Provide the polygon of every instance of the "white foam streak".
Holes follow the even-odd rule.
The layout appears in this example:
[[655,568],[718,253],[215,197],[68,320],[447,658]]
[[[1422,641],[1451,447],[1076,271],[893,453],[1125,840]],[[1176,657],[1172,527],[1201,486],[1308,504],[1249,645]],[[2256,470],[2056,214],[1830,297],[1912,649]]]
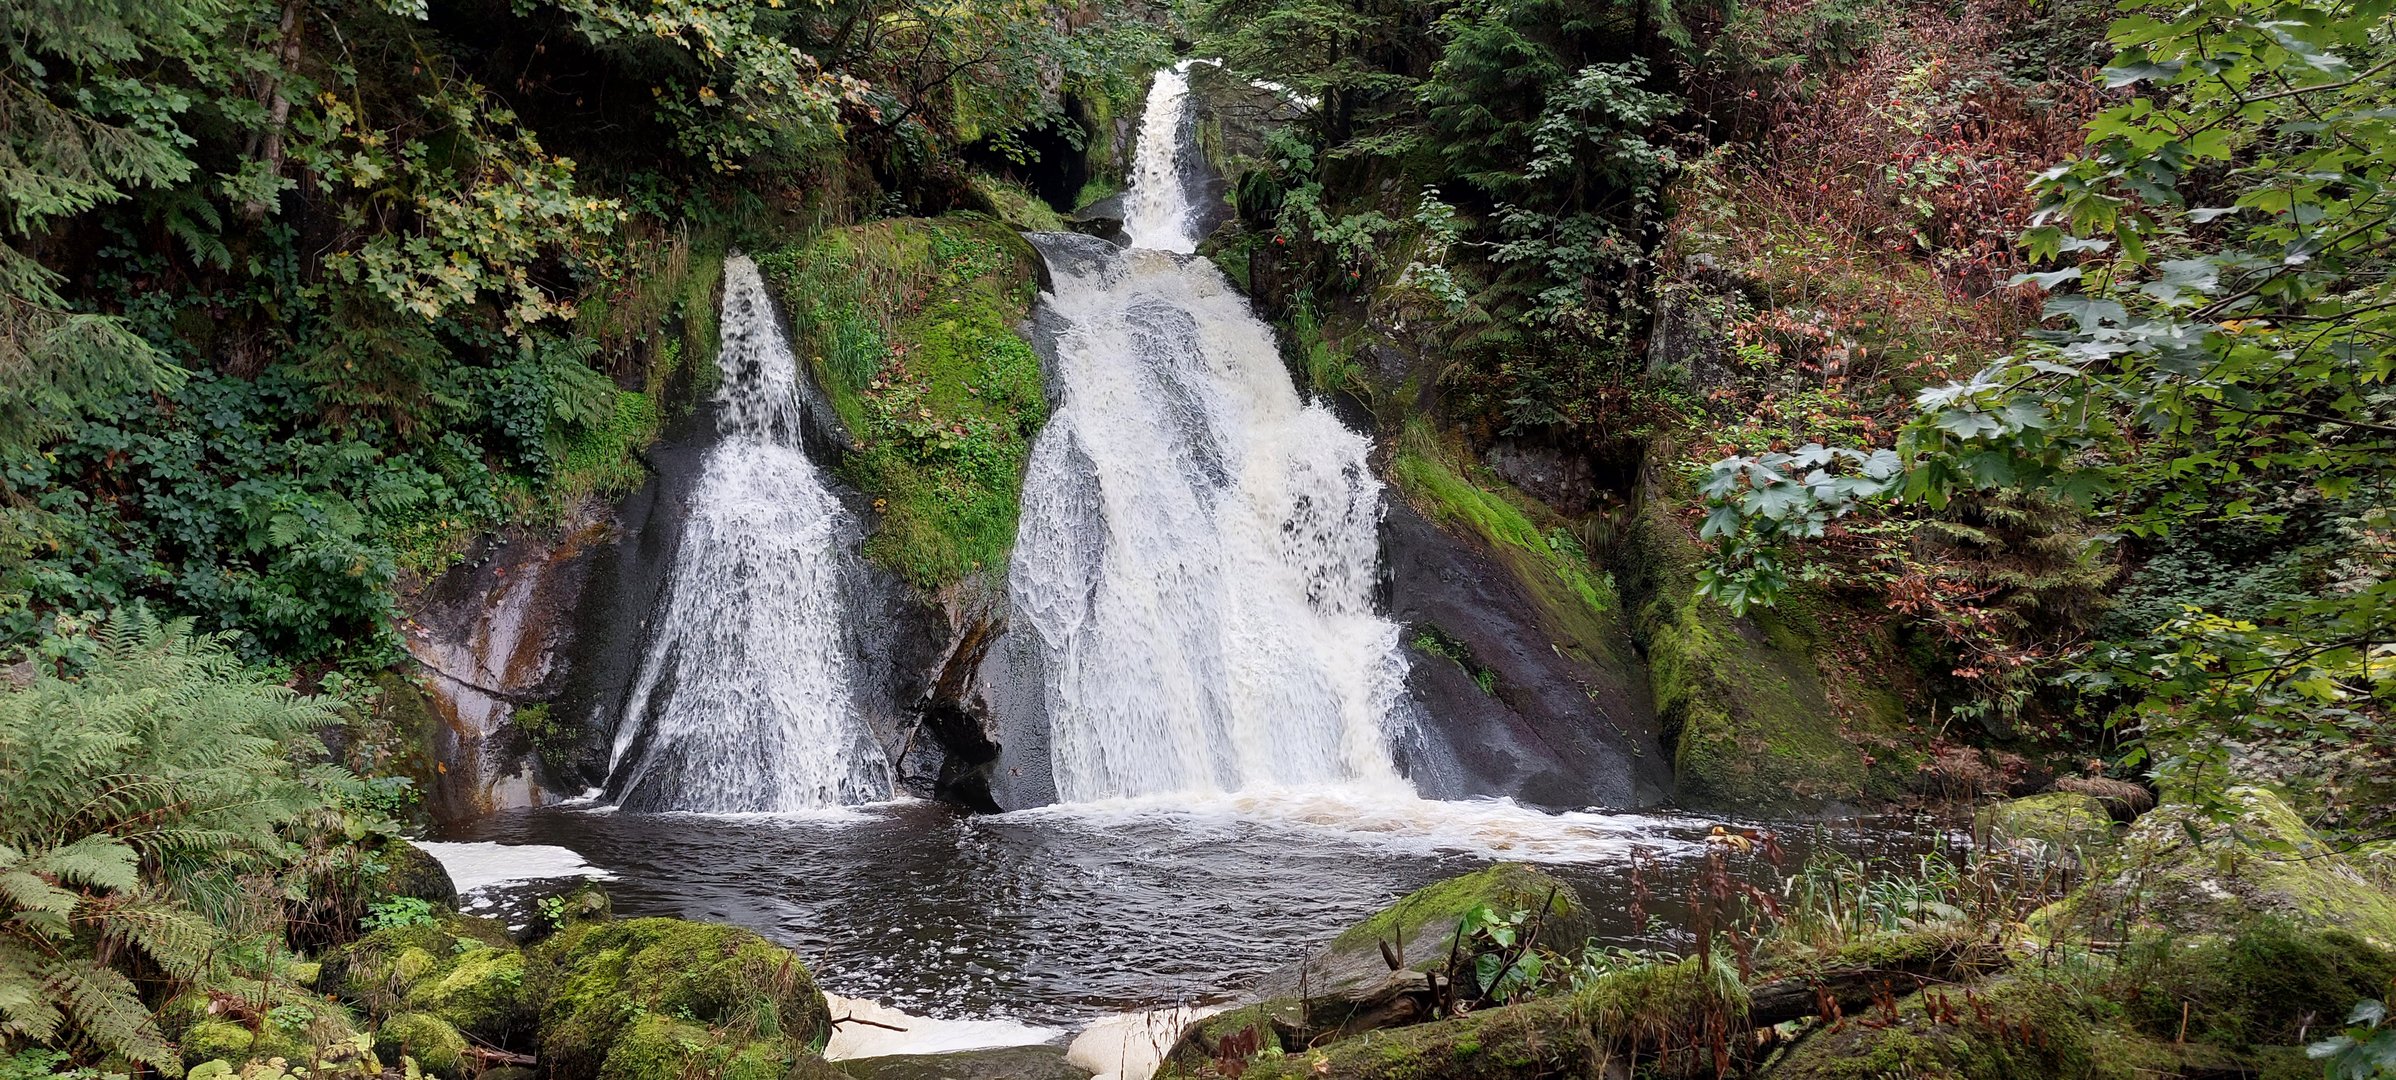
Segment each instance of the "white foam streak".
[[663,610],[616,735],[608,789],[617,803],[637,808],[729,812],[792,812],[886,797],[892,786],[889,763],[857,718],[844,633],[843,591],[856,530],[800,446],[795,361],[753,261],[736,255],[725,263],[718,420],[723,440],[710,452],[694,494]]
[[1188,835],[1258,829],[1308,835],[1405,855],[1457,854],[1497,860],[1561,863],[1617,861],[1640,849],[1658,855],[1695,849],[1695,842],[1677,834],[1690,830],[1689,821],[1630,815],[1575,812],[1552,814],[1504,800],[1437,801],[1353,786],[1303,790],[1261,790],[1194,798],[1184,795],[1113,799],[1046,806],[997,816],[993,823],[1035,822],[1062,830],[1112,830],[1131,824],[1162,824]]
[[498,886],[553,879],[576,878],[613,879],[614,875],[585,861],[579,853],[563,847],[548,845],[516,845],[487,842],[457,842],[413,841],[414,845],[441,863],[461,897],[472,907],[483,892]]

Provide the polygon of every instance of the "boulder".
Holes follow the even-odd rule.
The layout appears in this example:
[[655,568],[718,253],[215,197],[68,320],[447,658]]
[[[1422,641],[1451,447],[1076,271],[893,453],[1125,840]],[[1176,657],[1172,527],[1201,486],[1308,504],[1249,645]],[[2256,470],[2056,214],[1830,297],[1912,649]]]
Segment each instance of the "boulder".
[[[713,1080],[832,1080],[843,1075],[794,1040],[756,1030],[742,1031],[740,1025],[716,1026],[676,1016],[642,1013],[627,1020],[612,1040],[597,1073],[599,1080],[669,1080],[680,1077],[707,1077]],[[550,1076],[564,1075],[552,1064]]]
[[[603,1075],[633,1077],[626,1069],[658,1063],[680,1039],[704,1043],[704,1052],[692,1050],[729,1075],[772,1061],[792,1062],[814,1057],[831,1034],[830,1014],[806,967],[790,952],[745,929],[666,918],[571,924],[534,950],[526,985],[540,1009],[540,1057],[549,1076],[566,1080]],[[632,1026],[632,1018],[645,1015],[673,1024]],[[655,1075],[685,1075],[672,1069]]]
[[2074,866],[2110,851],[2116,843],[2116,827],[2104,804],[2091,795],[2071,791],[2055,791],[1988,804],[1975,813],[1974,834],[1992,845],[2004,844],[2032,858]]
[[457,907],[459,896],[453,880],[441,863],[422,849],[404,840],[393,839],[378,852],[384,869],[373,884],[369,903],[404,897],[422,899],[440,906]]
[[1500,864],[1423,887],[1347,929],[1310,957],[1265,977],[1260,998],[1303,997],[1318,1009],[1327,1001],[1367,994],[1386,983],[1393,971],[1382,953],[1386,944],[1407,971],[1435,971],[1446,962],[1459,920],[1476,907],[1486,906],[1500,913],[1549,907],[1538,935],[1541,946],[1572,953],[1595,932],[1595,920],[1575,890],[1559,879],[1526,865]]
[[376,1030],[374,1044],[377,1054],[395,1063],[404,1058],[413,1059],[424,1074],[451,1080],[462,1080],[468,1073],[467,1040],[457,1027],[438,1016],[429,1013],[414,1012],[398,1014],[384,1021]]
[[1792,590],[1775,609],[1756,609],[1743,618],[1696,591],[1704,550],[1660,498],[1650,493],[1619,544],[1617,574],[1631,618],[1630,631],[1647,658],[1652,696],[1672,758],[1676,797],[1684,806],[1754,815],[1815,813],[1902,799],[1918,774],[1919,754],[1906,761],[1908,740],[1902,704],[1880,680],[1828,679],[1815,657],[1835,634],[1820,623],[1817,599]]
[[372,1017],[386,1018],[412,1012],[433,1015],[467,1036],[494,1046],[521,1046],[530,1036],[533,1013],[525,993],[526,960],[500,922],[444,911],[416,925],[383,927],[329,955],[321,965],[317,986],[359,1006]]
[[2210,1075],[2249,1076],[2226,1050],[2197,1044],[2179,1046],[2141,1034],[2114,1020],[2105,1002],[2058,977],[2010,978],[1965,988],[1936,988],[1906,995],[1893,1004],[1810,1033],[1762,1074],[1769,1080],[1859,1080],[1878,1077],[1936,1077],[1957,1080],[2049,1080],[2060,1076],[2091,1080],[2138,1080],[2149,1077]]
[[2155,927],[2185,934],[2227,932],[2257,915],[2273,915],[2305,928],[2343,930],[2384,947],[2396,947],[2396,896],[2374,882],[2306,825],[2277,794],[2260,787],[2237,787],[2226,793],[2235,813],[2229,821],[2217,822],[2195,807],[2169,804],[2143,816],[2123,835],[2119,852],[2105,864],[2104,870],[2065,899],[2037,913],[2035,920],[2052,925]]
[[1031,1045],[935,1054],[912,1054],[851,1059],[838,1063],[841,1070],[856,1080],[1090,1080],[1092,1072],[1068,1062],[1064,1048],[1052,1045]]
[[[1572,1080],[1600,1075],[1606,1057],[1570,998],[1549,998],[1512,1006],[1482,1010],[1458,1018],[1391,1030],[1368,1032],[1315,1049],[1267,1052],[1247,1062],[1239,1073],[1245,1080]],[[1174,1071],[1166,1076],[1195,1076],[1208,1074]]]

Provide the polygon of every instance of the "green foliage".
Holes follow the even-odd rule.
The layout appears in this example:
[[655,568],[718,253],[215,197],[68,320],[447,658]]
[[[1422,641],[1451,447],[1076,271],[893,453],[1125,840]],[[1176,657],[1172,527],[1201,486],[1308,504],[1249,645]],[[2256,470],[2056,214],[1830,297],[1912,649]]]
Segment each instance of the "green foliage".
[[802,351],[854,441],[840,470],[873,499],[881,520],[866,553],[921,586],[934,588],[1002,563],[1014,540],[1020,486],[1032,438],[1048,413],[1038,360],[1014,328],[1028,310],[1034,288],[1030,252],[1020,239],[997,223],[974,215],[931,220],[892,220],[826,234],[805,247],[771,254],[760,261],[792,312]]
[[2355,1005],[2346,1020],[2347,1026],[2343,1033],[2307,1046],[2308,1057],[2324,1061],[2324,1075],[2331,1080],[2372,1080],[2396,1075],[2396,1025],[2389,1024],[2387,1006],[2375,999],[2365,999]]
[[[2111,87],[2142,89],[2089,124],[2089,151],[2039,177],[2042,207],[2024,242],[2031,255],[2062,264],[2016,281],[2056,291],[2045,312],[2055,324],[1973,379],[1925,392],[1898,448],[1907,466],[1900,493],[1936,507],[1961,494],[2007,486],[2048,491],[2092,510],[2100,522],[2131,537],[2158,538],[2220,522],[2269,531],[2322,512],[2364,537],[2392,528],[2388,463],[2395,458],[2396,294],[2388,271],[2396,228],[2396,163],[2387,7],[2292,0],[2222,0],[2181,9],[2136,5],[2111,30],[2119,55],[2104,76]],[[2138,640],[2092,652],[2071,682],[2099,700],[2126,704],[2115,719],[2162,752],[2144,762],[2172,777],[2219,776],[2233,742],[2295,734],[2340,742],[2369,736],[2396,688],[2383,643],[2396,634],[2396,580],[2384,554],[2252,610],[2186,610]],[[1742,458],[1718,464],[1711,496],[1728,510],[1718,530],[1736,564],[1751,537],[1768,538],[1793,516],[1835,511],[1856,492],[1785,487]]]
[[[174,984],[201,976],[234,938],[256,930],[253,897],[303,889],[306,849],[286,838],[285,829],[317,824],[348,777],[327,766],[295,766],[295,756],[321,754],[314,733],[336,718],[328,703],[299,696],[246,670],[222,640],[195,636],[187,623],[162,625],[135,609],[98,628],[86,669],[74,680],[39,673],[29,685],[0,693],[0,894],[9,916],[0,926],[0,1050],[29,1043],[61,1047],[80,1061],[116,1056],[171,1073],[181,1064],[136,994],[128,969]],[[279,934],[279,908],[264,924]]]
[[434,908],[431,902],[418,897],[400,896],[370,905],[366,915],[361,921],[361,928],[369,932],[379,929],[430,925],[434,920]]

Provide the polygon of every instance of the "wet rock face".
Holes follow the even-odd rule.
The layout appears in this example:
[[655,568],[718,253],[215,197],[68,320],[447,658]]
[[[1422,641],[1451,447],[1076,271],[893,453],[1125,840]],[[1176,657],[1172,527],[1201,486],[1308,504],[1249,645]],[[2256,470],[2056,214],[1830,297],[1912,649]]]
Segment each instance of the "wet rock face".
[[[1643,671],[1593,642],[1588,650],[1563,650],[1515,575],[1478,546],[1434,526],[1399,500],[1391,501],[1384,527],[1391,617],[1408,627],[1411,655],[1409,687],[1420,706],[1422,744],[1406,765],[1418,788],[1431,797],[1503,796],[1546,808],[1630,808],[1660,803],[1671,796],[1671,762],[1661,745]],[[1454,642],[1455,649],[1424,649],[1425,639]]]
[[520,707],[545,701],[552,695],[577,623],[571,616],[580,601],[590,568],[589,553],[606,543],[613,529],[606,519],[570,521],[558,536],[523,533],[488,541],[416,596],[404,642],[421,671],[421,687],[440,724],[431,732],[433,757],[442,764],[427,792],[428,807],[436,818],[451,819],[502,808],[536,805],[547,800],[550,789],[533,772],[511,722]]

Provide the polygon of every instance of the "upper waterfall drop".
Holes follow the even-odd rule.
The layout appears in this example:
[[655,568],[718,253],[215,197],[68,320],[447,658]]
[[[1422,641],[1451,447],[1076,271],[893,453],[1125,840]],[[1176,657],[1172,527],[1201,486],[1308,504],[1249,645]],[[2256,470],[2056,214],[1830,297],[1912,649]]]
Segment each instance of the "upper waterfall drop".
[[616,736],[605,792],[617,804],[632,809],[722,812],[786,812],[886,798],[892,790],[891,767],[857,715],[843,606],[844,583],[853,576],[858,529],[801,448],[796,362],[754,262],[736,254],[725,262],[716,414],[721,440],[704,462],[667,590]]
[[1193,61],[1186,59],[1157,72],[1146,97],[1128,191],[1125,196],[1125,231],[1130,248],[1194,253],[1198,237],[1190,235],[1190,202],[1180,170],[1180,151],[1191,116],[1188,72]]
[[1050,764],[1058,796],[1069,803],[1124,797],[1338,787],[1404,795],[1413,791],[1393,764],[1393,743],[1406,734],[1405,664],[1397,626],[1375,611],[1381,488],[1366,463],[1370,440],[1296,392],[1270,330],[1212,263],[1177,254],[1195,248],[1178,160],[1188,107],[1186,66],[1161,71],[1150,94],[1128,213],[1133,251],[1077,234],[1036,235],[1055,282],[1046,304],[1060,326],[1054,360],[1064,399],[1033,447],[1010,578],[1016,622],[1035,635],[1048,720]]

